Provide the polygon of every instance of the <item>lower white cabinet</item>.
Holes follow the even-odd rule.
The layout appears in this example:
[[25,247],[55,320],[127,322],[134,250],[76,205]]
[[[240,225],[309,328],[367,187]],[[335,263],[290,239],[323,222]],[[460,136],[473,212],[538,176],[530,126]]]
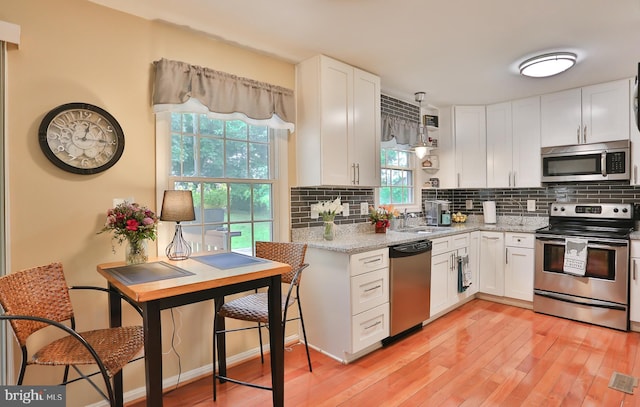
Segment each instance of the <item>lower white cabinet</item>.
[[[478,232],[473,232],[432,239],[431,287],[430,316],[432,317],[453,306],[460,303],[478,291],[477,276],[477,251]],[[460,293],[458,287],[459,283],[458,258],[467,258],[468,262],[465,266],[471,270],[472,276],[472,285]]]
[[534,258],[534,247],[535,239],[532,233],[492,232],[481,232],[480,255],[480,292],[497,296],[505,297],[533,302]]
[[629,294],[630,306],[630,320],[633,322],[640,322],[640,241],[631,240],[630,261],[630,273],[629,280],[630,290]]
[[494,232],[482,231],[480,239],[480,292],[498,296],[504,296],[504,270],[505,266],[504,255],[504,234],[501,232]]
[[513,298],[533,302],[534,268],[534,249],[535,239],[533,234],[509,233],[505,233],[505,249],[506,253],[505,258],[506,263],[505,268],[505,297]]
[[389,336],[389,260],[387,248],[380,249],[351,255],[344,253],[308,247],[305,261],[310,266],[304,271],[300,287],[300,298],[309,345],[343,363],[348,363],[380,346],[380,341]]

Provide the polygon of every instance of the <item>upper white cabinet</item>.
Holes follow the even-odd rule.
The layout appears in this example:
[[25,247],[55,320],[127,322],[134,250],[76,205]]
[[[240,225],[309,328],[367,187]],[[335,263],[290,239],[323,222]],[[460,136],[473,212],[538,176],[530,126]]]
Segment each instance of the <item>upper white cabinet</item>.
[[540,96],[486,106],[487,134],[487,187],[491,188],[508,187],[540,187]]
[[379,186],[380,174],[379,158],[381,129],[380,102],[380,78],[374,75],[325,56],[320,55],[304,61],[296,66],[296,89],[297,121],[296,137],[298,186],[330,185],[335,186]]
[[628,139],[629,135],[629,80],[620,80],[611,82],[558,92],[541,96],[541,147],[599,142]]
[[640,131],[636,123],[635,114],[633,108],[633,92],[635,84],[635,79],[630,79],[629,84],[630,94],[628,107],[629,109],[629,123],[631,147],[631,179],[630,181],[631,185],[640,185],[640,143]]
[[455,163],[455,186],[461,188],[485,188],[487,183],[486,170],[486,127],[485,106],[455,106],[453,110]]

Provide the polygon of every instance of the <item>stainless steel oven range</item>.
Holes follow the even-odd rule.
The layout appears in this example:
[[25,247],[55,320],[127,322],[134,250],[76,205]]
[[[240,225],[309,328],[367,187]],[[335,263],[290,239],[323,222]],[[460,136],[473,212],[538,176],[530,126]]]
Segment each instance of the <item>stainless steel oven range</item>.
[[[587,203],[552,203],[550,207],[549,226],[536,231],[535,257],[534,296],[533,311],[627,331],[629,327],[629,237],[634,225],[633,204]],[[572,258],[580,250],[587,263],[581,262],[580,273],[565,263],[565,253],[570,253]],[[581,251],[586,246],[586,254]]]

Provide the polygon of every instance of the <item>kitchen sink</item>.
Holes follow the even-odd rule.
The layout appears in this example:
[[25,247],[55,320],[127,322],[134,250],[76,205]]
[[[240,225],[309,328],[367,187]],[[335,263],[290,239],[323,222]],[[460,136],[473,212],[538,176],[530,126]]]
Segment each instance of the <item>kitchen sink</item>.
[[433,226],[415,226],[413,227],[409,227],[401,228],[397,229],[398,232],[417,233],[422,234],[426,234],[435,232],[443,229]]

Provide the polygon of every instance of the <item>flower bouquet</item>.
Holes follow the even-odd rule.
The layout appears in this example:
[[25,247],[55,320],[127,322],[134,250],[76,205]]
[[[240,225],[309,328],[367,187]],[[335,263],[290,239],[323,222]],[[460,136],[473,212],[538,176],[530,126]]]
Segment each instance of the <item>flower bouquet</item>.
[[382,205],[376,209],[372,206],[369,207],[369,219],[372,224],[375,225],[375,229],[376,233],[386,233],[386,229],[390,226],[390,220],[399,215],[398,211],[394,209],[392,205]]
[[334,220],[336,215],[342,213],[343,209],[341,202],[341,198],[339,197],[332,201],[319,202],[311,205],[311,211],[317,211],[319,216],[321,216],[324,222],[324,231],[323,235],[324,239],[329,240],[333,240],[335,236]]
[[[114,208],[108,210],[106,222],[104,226],[98,233],[109,232],[113,231],[114,234],[111,240],[115,240],[120,244],[127,242],[127,251],[126,258],[127,264],[133,264],[146,262],[149,259],[146,251],[146,239],[156,240],[156,228],[158,219],[154,212],[145,207],[135,203],[124,202],[118,205]],[[115,254],[115,248],[112,244],[112,249]]]

